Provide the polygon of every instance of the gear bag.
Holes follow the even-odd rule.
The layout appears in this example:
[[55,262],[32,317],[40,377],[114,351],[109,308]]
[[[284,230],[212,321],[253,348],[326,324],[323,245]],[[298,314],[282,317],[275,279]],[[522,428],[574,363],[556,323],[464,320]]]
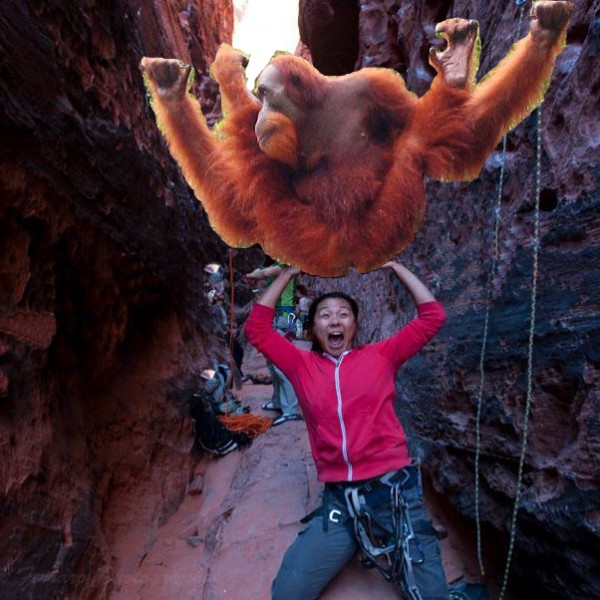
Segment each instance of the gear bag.
[[248,413],[250,409],[240,403],[230,391],[231,373],[229,366],[222,363],[216,363],[213,369],[207,369],[202,372],[201,376],[204,381],[204,390],[210,394],[212,405],[216,414],[227,415],[236,415]]
[[226,428],[218,419],[218,414],[225,414],[225,408],[238,409],[236,414],[240,414],[239,409],[245,410],[227,389],[229,370],[226,365],[217,365],[218,369],[214,372],[214,376],[207,379],[203,373],[205,381],[204,389],[191,395],[189,402],[189,409],[193,422],[195,440],[198,446],[205,451],[215,456],[223,456],[252,442],[251,438],[243,432],[233,432]]

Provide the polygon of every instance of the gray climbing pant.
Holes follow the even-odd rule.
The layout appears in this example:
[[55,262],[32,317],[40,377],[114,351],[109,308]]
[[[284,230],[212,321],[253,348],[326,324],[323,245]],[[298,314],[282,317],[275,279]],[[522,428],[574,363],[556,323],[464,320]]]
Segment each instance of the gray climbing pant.
[[[273,392],[271,401],[274,407],[280,409],[283,415],[293,415],[300,414],[299,404],[297,396],[291,383],[279,368],[269,361],[267,361],[267,367],[271,375],[273,388]],[[287,314],[278,316],[274,320],[274,328],[281,336],[287,332],[288,322]]]
[[284,373],[271,362],[267,362],[267,366],[272,378],[273,392],[271,401],[275,407],[281,410],[283,415],[300,414],[298,399],[291,383]]
[[[317,600],[326,586],[351,559],[359,548],[352,518],[344,501],[339,496],[324,492],[324,502],[285,553],[278,573],[272,585],[272,600]],[[441,559],[438,537],[426,513],[419,483],[403,491],[411,523],[418,545],[410,565],[412,583],[407,581],[406,568],[399,574],[399,580],[394,582],[400,594],[407,594],[407,586],[412,585],[412,594],[398,596],[426,600],[449,600],[449,594]],[[392,505],[389,501],[373,508],[374,518],[389,530],[393,529]]]

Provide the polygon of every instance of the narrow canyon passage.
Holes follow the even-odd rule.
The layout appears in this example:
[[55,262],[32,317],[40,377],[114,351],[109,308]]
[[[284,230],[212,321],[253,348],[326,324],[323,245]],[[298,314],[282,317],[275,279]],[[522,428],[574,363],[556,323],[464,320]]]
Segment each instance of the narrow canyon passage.
[[[265,599],[284,552],[301,527],[298,521],[319,501],[320,490],[302,422],[289,422],[258,437],[251,446],[219,459],[193,455],[189,401],[206,369],[228,358],[222,330],[215,326],[205,266],[219,261],[225,269],[225,291],[240,314],[256,295],[243,276],[266,263],[261,246],[230,250],[213,229],[159,130],[139,67],[142,57],[178,58],[196,70],[192,91],[211,130],[223,117],[220,88],[209,70],[221,43],[233,44],[237,17],[253,0],[116,0],[109,2],[10,0],[0,3],[0,177],[0,600],[229,599]],[[597,0],[575,1],[564,50],[558,56],[541,111],[514,128],[491,155],[477,179],[468,183],[425,180],[427,212],[416,238],[399,258],[424,279],[449,315],[441,332],[397,373],[394,408],[423,465],[426,500],[439,533],[448,579],[477,581],[475,530],[479,522],[487,575],[493,582],[489,597],[497,599],[510,541],[515,540],[507,591],[517,600],[600,600],[600,206],[600,23]],[[291,51],[332,76],[371,67],[394,70],[418,98],[429,92],[436,71],[428,62],[430,48],[442,49],[435,26],[455,17],[479,21],[481,34],[480,77],[506,56],[517,33],[526,34],[532,2],[443,2],[371,0],[272,0],[276,4],[297,4],[301,43]],[[360,304],[359,344],[381,340],[402,328],[414,316],[414,303],[390,273],[377,271],[338,278],[305,277],[303,285],[316,295],[339,289]],[[393,598],[386,581],[354,562],[332,584],[323,598]],[[274,10],[250,27],[254,36],[271,42],[282,27]],[[258,415],[272,388],[248,384],[240,396]],[[371,169],[372,155],[354,145],[359,173]],[[248,372],[264,370],[264,360],[248,351]],[[306,223],[285,213],[296,234]],[[519,498],[518,516],[512,521],[515,497]]]
[[[278,569],[283,553],[301,528],[300,519],[318,506],[322,486],[317,480],[304,422],[290,422],[259,435],[251,445],[221,458],[203,457],[198,464],[187,497],[179,509],[162,528],[149,550],[125,543],[119,545],[128,551],[118,558],[122,566],[120,573],[121,588],[114,595],[121,600],[161,600],[172,597],[179,600],[266,599],[270,598],[270,584]],[[362,568],[357,556],[330,585],[323,596],[323,600],[381,600],[398,598],[392,588],[376,571]],[[429,502],[435,527],[445,532],[442,542],[445,571],[450,582],[461,578],[476,581],[474,550],[441,520],[440,512]],[[261,410],[261,405],[271,398],[272,386],[245,383],[237,395],[255,414],[274,415]],[[265,359],[249,346],[244,363],[244,373],[267,373]]]

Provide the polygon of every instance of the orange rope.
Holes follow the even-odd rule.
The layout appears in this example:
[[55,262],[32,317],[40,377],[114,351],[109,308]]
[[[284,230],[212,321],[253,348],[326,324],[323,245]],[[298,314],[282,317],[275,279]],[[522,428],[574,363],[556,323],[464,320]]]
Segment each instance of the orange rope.
[[229,257],[230,287],[230,324],[229,347],[229,360],[230,372],[232,375],[230,383],[230,390],[233,386],[234,363],[233,358],[233,341],[235,322],[234,304],[235,298],[235,294],[233,272],[233,252],[230,247],[228,251]]
[[251,414],[242,414],[244,415],[219,416],[218,419],[228,430],[236,432],[245,432],[249,437],[254,438],[270,429],[272,423],[272,419]]
[[[254,438],[270,429],[272,421],[272,419],[251,414],[233,415],[228,415],[227,413],[223,416],[218,416],[219,421],[230,431],[246,433],[249,437]],[[231,375],[230,388],[233,387],[233,375],[234,371],[233,350],[233,340],[235,321],[234,305],[235,297],[235,293],[233,271],[233,252],[231,248],[228,250],[229,258],[230,286],[230,326],[229,349],[229,364]]]

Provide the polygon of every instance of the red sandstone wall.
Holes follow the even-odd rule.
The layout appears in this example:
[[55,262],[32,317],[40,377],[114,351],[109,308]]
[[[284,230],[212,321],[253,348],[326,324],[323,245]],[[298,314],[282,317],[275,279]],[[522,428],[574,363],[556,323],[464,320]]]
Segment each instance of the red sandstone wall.
[[146,100],[138,65],[142,54],[177,55],[199,68],[198,91],[215,104],[214,88],[204,73],[221,39],[230,40],[233,19],[230,2],[5,2],[0,10],[0,46],[3,58],[0,76],[0,541],[0,597],[110,597],[118,587],[119,577],[136,568],[155,538],[158,527],[176,510],[184,496],[193,464],[191,428],[182,404],[197,372],[225,350],[209,335],[203,297],[202,263],[224,256],[225,249],[210,228],[164,147]]

